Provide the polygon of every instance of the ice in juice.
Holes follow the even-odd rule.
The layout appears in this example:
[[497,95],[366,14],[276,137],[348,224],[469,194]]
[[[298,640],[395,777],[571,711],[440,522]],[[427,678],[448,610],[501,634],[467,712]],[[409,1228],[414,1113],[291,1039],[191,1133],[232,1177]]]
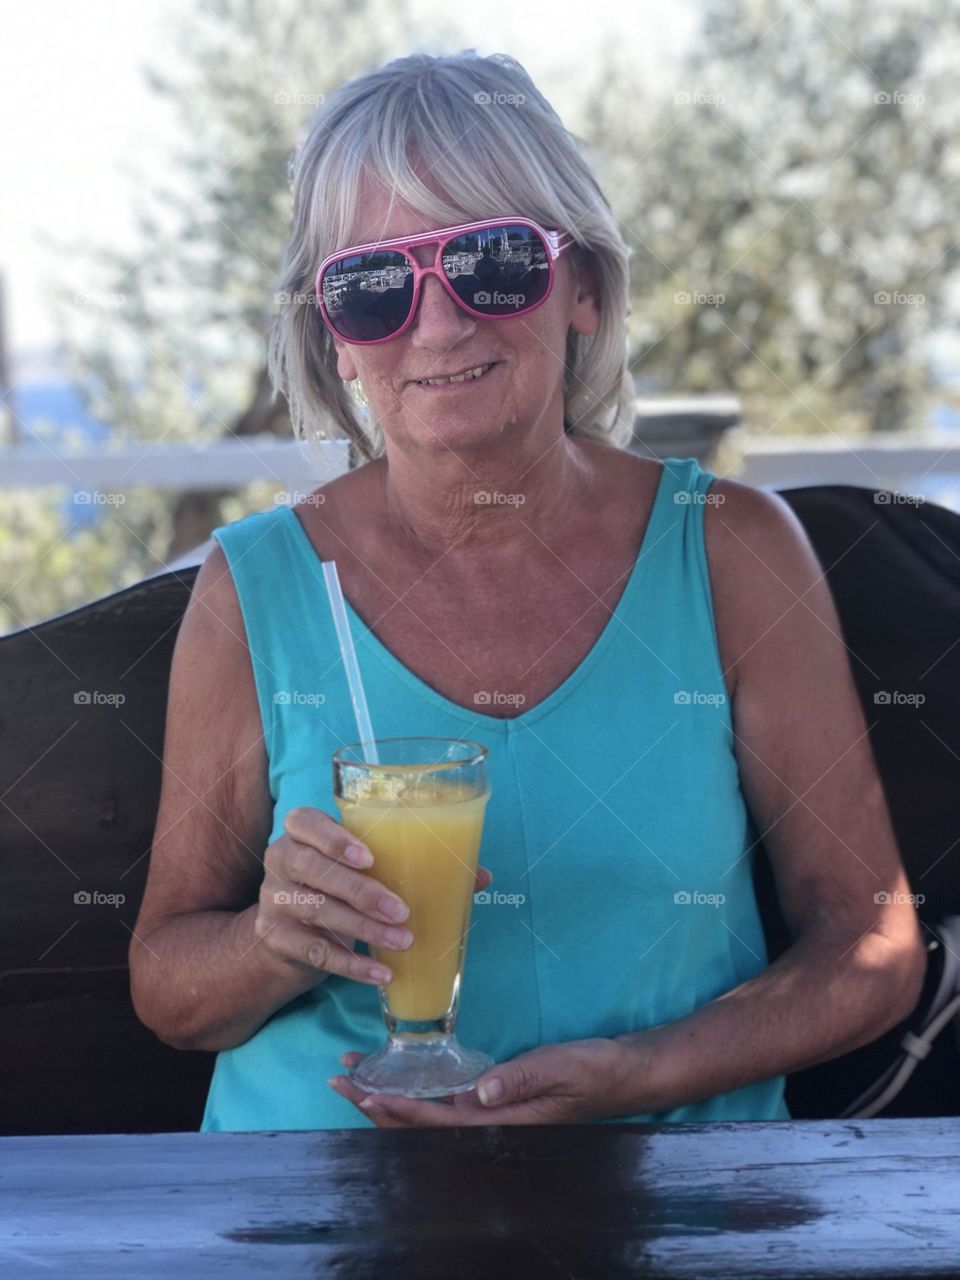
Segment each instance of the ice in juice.
[[376,861],[368,873],[409,905],[411,913],[404,923],[414,934],[414,942],[405,952],[370,947],[375,958],[392,969],[395,978],[384,988],[390,1013],[399,1020],[420,1021],[440,1019],[450,1009],[464,958],[488,789],[481,793],[467,783],[422,776],[424,767],[383,765],[356,781],[349,796],[336,797],[342,824],[369,847]]

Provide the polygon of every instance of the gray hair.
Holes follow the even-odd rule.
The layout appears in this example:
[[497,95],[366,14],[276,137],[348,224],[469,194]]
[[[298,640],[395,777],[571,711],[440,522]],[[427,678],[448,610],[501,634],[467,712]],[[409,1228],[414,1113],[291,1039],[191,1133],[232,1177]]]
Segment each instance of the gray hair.
[[[599,292],[600,325],[593,335],[568,332],[564,376],[564,432],[623,446],[631,439],[635,390],[627,368],[626,318],[629,312],[629,253],[608,203],[572,135],[515,58],[499,53],[484,58],[471,49],[448,56],[413,53],[338,86],[315,111],[303,142],[292,157],[293,223],[278,290],[279,307],[269,335],[268,369],[274,395],[281,390],[288,402],[294,434],[303,441],[348,437],[366,461],[383,454],[383,429],[364,408],[362,391],[339,377],[332,337],[323,322],[314,294],[316,272],[324,256],[354,242],[362,185],[369,180],[440,226],[514,212],[573,235],[571,255],[577,269],[592,265]],[[425,186],[414,169],[416,158],[425,158],[444,198]]]

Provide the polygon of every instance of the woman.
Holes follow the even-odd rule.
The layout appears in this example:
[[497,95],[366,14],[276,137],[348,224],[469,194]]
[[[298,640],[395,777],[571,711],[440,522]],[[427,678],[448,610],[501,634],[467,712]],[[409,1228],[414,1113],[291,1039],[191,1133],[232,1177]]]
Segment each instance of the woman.
[[[781,499],[704,472],[693,459],[644,460],[629,452],[631,387],[624,362],[629,256],[609,208],[571,137],[516,61],[473,54],[406,58],[342,87],[324,103],[297,157],[293,230],[270,365],[300,431],[332,415],[367,461],[301,500],[217,529],[181,626],[172,666],[162,795],[146,893],[129,959],[138,1016],[171,1046],[219,1051],[202,1127],[207,1130],[417,1125],[786,1118],[784,1075],[871,1041],[904,1018],[918,999],[925,957],[830,594],[803,530]],[[406,906],[385,895],[367,858],[333,815],[330,755],[357,733],[319,565],[337,561],[377,734],[470,737],[487,745],[492,791],[481,856],[502,895],[475,905],[457,1032],[498,1064],[453,1104],[363,1094],[337,1071],[383,1040],[371,943],[389,951],[410,945]],[[763,839],[794,945],[769,967],[751,877],[752,853]],[[347,389],[359,381],[371,413],[366,427]]]

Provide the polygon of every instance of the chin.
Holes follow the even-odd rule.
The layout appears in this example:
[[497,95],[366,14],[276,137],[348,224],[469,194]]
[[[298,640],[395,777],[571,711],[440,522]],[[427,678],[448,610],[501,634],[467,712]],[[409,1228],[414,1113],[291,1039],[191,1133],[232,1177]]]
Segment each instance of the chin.
[[507,425],[501,421],[482,414],[472,415],[437,413],[424,416],[421,420],[414,423],[409,434],[427,448],[432,444],[455,449],[480,448],[487,443],[493,443],[501,439]]

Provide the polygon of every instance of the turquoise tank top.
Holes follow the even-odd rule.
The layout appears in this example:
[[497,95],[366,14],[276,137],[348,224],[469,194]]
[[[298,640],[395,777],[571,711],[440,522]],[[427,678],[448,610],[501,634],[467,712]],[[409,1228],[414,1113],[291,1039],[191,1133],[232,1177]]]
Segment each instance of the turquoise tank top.
[[[348,604],[348,616],[378,737],[430,735],[473,739],[487,747],[491,790],[479,858],[495,877],[486,894],[475,897],[461,993],[457,1038],[503,1062],[540,1045],[632,1032],[680,1018],[761,972],[768,964],[748,853],[757,837],[740,785],[728,702],[717,645],[703,531],[704,499],[713,477],[692,458],[665,461],[644,540],[618,605],[588,655],[548,698],[507,720],[455,704],[417,677],[387,649]],[[358,735],[318,556],[292,509],[285,504],[213,530],[229,564],[244,619],[268,757],[273,813],[271,843],[283,833],[285,815],[294,806],[311,805],[339,818],[332,792],[332,754]],[[246,1043],[218,1052],[200,1131],[372,1127],[371,1121],[327,1085],[345,1051],[373,1052],[386,1038],[375,987],[334,975],[274,1013]],[[611,1117],[597,1122],[789,1120],[782,1075],[664,1112]]]

